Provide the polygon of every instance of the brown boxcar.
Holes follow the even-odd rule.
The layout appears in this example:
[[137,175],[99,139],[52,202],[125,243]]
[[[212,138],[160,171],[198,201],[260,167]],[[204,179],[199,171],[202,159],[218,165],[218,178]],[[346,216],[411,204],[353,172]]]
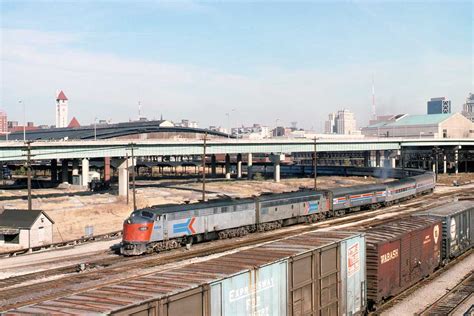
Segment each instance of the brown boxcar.
[[365,230],[366,234],[367,292],[368,305],[373,305],[399,293],[433,272],[440,265],[441,235],[442,224],[439,219],[415,216],[393,221]]
[[22,313],[85,314],[147,315],[164,316],[185,315],[189,316],[226,315],[354,315],[364,313],[366,304],[365,291],[365,242],[364,233],[323,232],[308,233],[204,261],[172,268],[159,272],[142,276],[15,310],[11,314]]

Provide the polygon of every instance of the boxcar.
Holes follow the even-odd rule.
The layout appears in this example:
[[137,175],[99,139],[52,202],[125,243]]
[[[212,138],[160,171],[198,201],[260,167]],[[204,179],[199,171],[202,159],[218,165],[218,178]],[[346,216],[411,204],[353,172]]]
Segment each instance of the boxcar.
[[393,221],[370,228],[366,230],[366,237],[367,285],[368,291],[367,295],[368,301],[371,306],[399,293],[433,272],[439,265],[440,261],[442,224],[439,219],[419,216],[414,216],[407,218]]
[[169,316],[180,315],[195,316],[254,315],[359,315],[364,313],[366,308],[365,268],[365,238],[363,233],[327,232],[312,232],[200,262],[184,265],[104,286],[18,309],[11,312],[15,314],[27,313],[42,314],[100,314]]
[[443,227],[442,232],[442,257],[445,261],[458,256],[465,251],[471,248],[474,244],[474,201],[458,201],[456,202],[450,203],[425,211],[418,213],[420,215],[428,215],[436,217],[442,220]]

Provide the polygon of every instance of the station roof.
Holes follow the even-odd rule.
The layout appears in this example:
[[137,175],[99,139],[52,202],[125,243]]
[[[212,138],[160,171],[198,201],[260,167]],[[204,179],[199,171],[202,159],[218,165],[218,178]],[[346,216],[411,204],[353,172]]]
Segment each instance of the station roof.
[[41,214],[45,215],[54,225],[54,221],[45,213],[41,210],[32,210],[30,211],[26,210],[22,210],[14,209],[12,210],[4,210],[0,215],[0,226],[18,229],[22,228],[25,229],[30,229],[31,227]]
[[[98,139],[107,139],[144,133],[159,132],[183,132],[205,134],[224,137],[229,137],[224,133],[196,128],[178,127],[169,126],[169,121],[163,120],[155,120],[151,121],[141,121],[127,122],[112,124],[106,124],[94,126],[84,126],[69,128],[59,128],[39,129],[32,131],[26,131],[26,140],[79,140],[94,139],[95,136]],[[23,140],[23,131],[12,133],[8,136],[9,140]],[[5,139],[5,136],[0,136],[0,139]]]
[[409,115],[402,118],[401,119],[390,123],[386,125],[390,126],[394,126],[417,125],[433,125],[438,124],[444,121],[454,115],[454,113],[451,113],[447,114],[438,114],[416,115]]
[[439,124],[449,118],[456,114],[454,113],[449,113],[445,114],[438,114],[416,115],[407,115],[397,120],[393,121],[389,121],[381,122],[368,126],[370,128],[393,127],[399,126],[422,125],[434,125]]

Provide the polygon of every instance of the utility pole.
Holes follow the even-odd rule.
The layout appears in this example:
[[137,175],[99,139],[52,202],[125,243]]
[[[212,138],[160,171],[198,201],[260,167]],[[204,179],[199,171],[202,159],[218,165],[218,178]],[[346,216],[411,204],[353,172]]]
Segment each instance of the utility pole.
[[134,149],[134,145],[132,142],[131,146],[132,162],[132,188],[133,206],[134,212],[137,208],[136,203],[136,199],[135,180],[135,164]]
[[314,189],[316,192],[317,188],[317,139],[315,136],[314,141],[314,154],[313,152],[314,157],[313,161],[314,173]]
[[202,164],[202,200],[203,202],[206,201],[206,193],[205,188],[206,172],[205,168],[206,160],[206,146],[207,136],[207,132],[205,132],[203,143],[203,147]]
[[127,152],[126,154],[126,162],[127,178],[126,177],[127,184],[126,182],[127,190],[126,198],[127,200],[127,206],[129,203],[129,172],[128,174],[129,168],[129,157]]
[[28,211],[30,211],[32,210],[32,206],[31,187],[31,141],[27,141],[29,142],[26,142],[27,146],[27,177],[28,197]]

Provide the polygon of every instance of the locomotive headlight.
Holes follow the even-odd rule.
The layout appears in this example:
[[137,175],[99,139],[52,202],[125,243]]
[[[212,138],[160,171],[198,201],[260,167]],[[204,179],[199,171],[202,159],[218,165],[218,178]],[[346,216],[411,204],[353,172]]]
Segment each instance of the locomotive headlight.
[[140,231],[144,231],[148,230],[148,227],[145,227],[143,226],[139,228]]

